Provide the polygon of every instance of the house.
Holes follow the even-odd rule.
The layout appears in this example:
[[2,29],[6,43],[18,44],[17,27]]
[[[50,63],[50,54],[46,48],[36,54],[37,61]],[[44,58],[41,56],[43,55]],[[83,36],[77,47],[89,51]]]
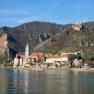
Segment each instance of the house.
[[30,55],[31,59],[32,57],[32,62],[34,60],[38,61],[39,58],[43,58],[44,57],[44,53],[42,52],[32,52]]
[[68,55],[53,55],[48,57],[47,56],[46,62],[50,63],[61,62],[68,62]]

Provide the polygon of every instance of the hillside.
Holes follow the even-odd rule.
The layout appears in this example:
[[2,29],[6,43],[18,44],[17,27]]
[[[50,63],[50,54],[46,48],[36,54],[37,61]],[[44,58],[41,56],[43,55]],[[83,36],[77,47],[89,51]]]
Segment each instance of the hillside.
[[35,22],[25,23],[19,26],[13,28],[5,27],[5,26],[0,29],[0,31],[2,31],[6,33],[8,38],[9,50],[11,56],[14,57],[17,52],[24,52],[25,47],[28,42],[30,46],[30,51],[32,51],[35,46],[40,43],[48,39],[52,36],[59,32],[62,32],[64,28],[62,25],[54,24],[56,23],[41,22],[33,21]]
[[53,36],[48,40],[40,44],[38,44],[34,50],[37,51],[41,51],[53,53],[56,53],[69,52],[81,51],[83,53],[84,57],[91,58],[93,58],[94,56],[94,23],[92,22],[87,22],[89,23],[84,23],[82,24],[83,28],[79,31],[76,31],[71,28],[70,27],[63,32],[60,32]]
[[83,52],[86,52],[93,56],[94,52],[93,53],[94,47],[94,22],[92,22],[82,23],[83,27],[81,31],[76,31],[71,28],[71,24],[62,25],[60,24],[45,22],[39,22],[35,21],[33,22],[25,23],[21,25],[17,26],[13,28],[5,27],[0,28],[0,33],[1,31],[5,33],[6,33],[7,37],[9,52],[10,56],[13,57],[14,57],[17,52],[24,52],[25,47],[28,42],[30,46],[30,51],[34,50],[39,51],[49,52],[54,53],[60,53],[66,51],[72,51],[83,50]]

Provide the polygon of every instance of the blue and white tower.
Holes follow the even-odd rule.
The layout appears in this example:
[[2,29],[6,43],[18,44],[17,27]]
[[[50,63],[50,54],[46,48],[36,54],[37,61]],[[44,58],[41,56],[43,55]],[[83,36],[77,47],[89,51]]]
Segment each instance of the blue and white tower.
[[27,43],[25,50],[25,58],[28,58],[29,56],[29,45]]
[[23,66],[26,66],[27,62],[28,64],[29,52],[29,45],[27,43],[25,50],[25,57],[23,62]]

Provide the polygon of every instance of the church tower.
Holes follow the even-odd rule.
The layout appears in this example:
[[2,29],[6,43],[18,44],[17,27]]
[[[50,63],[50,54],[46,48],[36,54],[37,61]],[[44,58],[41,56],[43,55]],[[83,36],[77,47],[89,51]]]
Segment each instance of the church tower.
[[23,66],[24,66],[28,63],[29,53],[29,45],[27,44],[25,48],[25,57],[23,62]]
[[29,45],[27,43],[25,50],[25,58],[28,58],[29,56]]

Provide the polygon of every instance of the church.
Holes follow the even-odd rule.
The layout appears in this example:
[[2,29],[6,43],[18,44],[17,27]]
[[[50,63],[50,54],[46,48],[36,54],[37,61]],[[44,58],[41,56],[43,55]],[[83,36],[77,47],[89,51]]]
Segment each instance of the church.
[[29,64],[31,59],[29,55],[29,45],[27,44],[25,49],[25,53],[24,54],[20,53],[16,54],[16,57],[14,59],[14,68],[19,66],[22,67],[29,66],[31,64]]

